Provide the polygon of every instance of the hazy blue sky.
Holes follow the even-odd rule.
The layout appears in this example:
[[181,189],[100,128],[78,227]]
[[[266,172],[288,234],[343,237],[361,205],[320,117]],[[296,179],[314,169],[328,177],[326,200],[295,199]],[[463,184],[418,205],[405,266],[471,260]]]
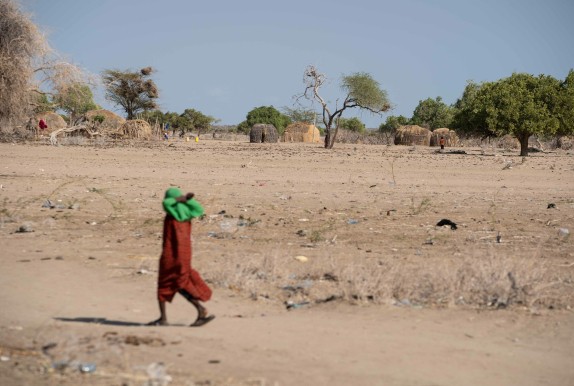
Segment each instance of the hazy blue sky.
[[[154,79],[160,90],[159,102],[163,111],[181,112],[186,108],[194,108],[220,119],[222,124],[236,124],[244,120],[248,111],[259,106],[292,107],[292,96],[303,91],[303,73],[306,66],[313,63],[331,81],[323,96],[333,103],[344,96],[339,87],[340,76],[360,72],[370,73],[388,93],[394,109],[390,114],[410,116],[420,100],[440,96],[450,105],[461,95],[467,80],[490,81],[509,76],[514,72],[543,73],[563,79],[574,65],[574,0],[405,0],[401,1],[373,0],[344,1],[340,0],[220,0],[202,1],[180,0],[21,0],[24,7],[47,34],[50,44],[71,61],[97,75],[104,69],[137,69],[150,65],[157,69]],[[358,116],[370,127],[376,127],[387,118],[352,111],[347,117]],[[119,113],[99,95],[97,102]]]

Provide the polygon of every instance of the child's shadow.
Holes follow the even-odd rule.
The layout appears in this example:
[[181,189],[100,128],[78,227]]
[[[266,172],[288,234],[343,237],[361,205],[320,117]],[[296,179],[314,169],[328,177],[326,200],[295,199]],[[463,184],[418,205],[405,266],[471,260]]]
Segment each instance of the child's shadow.
[[[142,323],[116,320],[112,320],[104,318],[96,317],[78,317],[72,318],[60,317],[56,317],[53,319],[60,321],[65,322],[88,323],[113,326],[135,327],[148,326],[148,323]],[[183,324],[170,324],[170,326],[186,326]]]
[[114,320],[110,320],[105,318],[93,317],[78,317],[72,318],[58,317],[53,318],[59,321],[68,322],[91,323],[96,324],[116,326],[145,326],[144,323],[131,322],[127,321]]

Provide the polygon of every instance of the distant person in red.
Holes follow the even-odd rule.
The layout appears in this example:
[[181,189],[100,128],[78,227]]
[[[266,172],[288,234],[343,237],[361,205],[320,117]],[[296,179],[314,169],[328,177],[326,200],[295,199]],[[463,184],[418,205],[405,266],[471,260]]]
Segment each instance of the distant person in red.
[[441,135],[439,142],[439,143],[441,150],[444,150],[445,142],[445,138],[442,136]]
[[162,204],[166,213],[163,230],[163,248],[159,263],[158,289],[157,293],[160,312],[160,318],[148,324],[151,325],[168,325],[165,303],[171,302],[176,293],[180,294],[187,300],[194,305],[198,313],[197,320],[190,326],[201,326],[214,319],[214,315],[208,315],[207,309],[200,303],[210,300],[212,292],[196,270],[191,267],[192,252],[191,239],[192,226],[191,220],[202,215],[205,209],[193,198],[195,194],[191,193],[183,195],[179,188],[172,187],[167,190]]
[[39,127],[41,130],[42,131],[48,128],[48,126],[44,120],[42,119],[40,119],[39,123]]

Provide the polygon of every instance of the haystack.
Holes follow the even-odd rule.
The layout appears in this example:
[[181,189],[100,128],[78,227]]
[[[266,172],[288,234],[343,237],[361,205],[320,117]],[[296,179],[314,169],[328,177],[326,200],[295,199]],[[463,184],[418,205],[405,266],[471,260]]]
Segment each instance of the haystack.
[[459,139],[455,131],[447,128],[438,128],[433,131],[432,132],[430,140],[430,146],[440,146],[439,141],[442,136],[445,140],[445,146],[448,147],[457,146]]
[[118,133],[125,138],[138,139],[143,139],[148,140],[152,138],[152,131],[151,127],[147,121],[138,119],[139,120],[129,120],[124,122],[119,128]]
[[406,125],[398,128],[396,132],[394,141],[395,145],[407,145],[411,146],[415,145],[424,146],[430,146],[431,131],[425,128],[415,125]]
[[[127,121],[118,115],[110,111],[102,109],[97,110],[92,110],[87,112],[84,116],[88,122],[94,124],[97,129],[103,133],[112,133],[117,132],[122,125]],[[101,123],[97,121],[95,117],[99,117],[103,117],[103,121]]]
[[268,124],[255,124],[251,129],[249,136],[250,138],[250,143],[276,143],[279,138],[277,130],[274,125]]
[[43,132],[47,134],[52,132],[58,129],[67,127],[66,121],[58,114],[54,112],[43,112],[35,115],[35,123],[37,129],[40,119],[42,119],[47,123],[48,129]]
[[296,142],[319,143],[320,141],[320,132],[314,125],[302,122],[297,122],[291,124],[287,126],[282,137],[283,142]]

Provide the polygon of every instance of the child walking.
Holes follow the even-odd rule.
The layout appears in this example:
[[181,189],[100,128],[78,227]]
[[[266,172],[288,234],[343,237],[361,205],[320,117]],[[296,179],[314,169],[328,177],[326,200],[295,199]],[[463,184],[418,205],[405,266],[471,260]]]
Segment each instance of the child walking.
[[163,246],[159,264],[158,287],[157,292],[160,314],[160,318],[147,325],[168,325],[165,302],[171,302],[176,293],[180,294],[186,299],[197,309],[198,315],[196,321],[190,325],[195,327],[204,325],[214,319],[215,315],[209,315],[207,309],[200,303],[210,300],[212,292],[196,270],[191,267],[192,251],[191,243],[192,219],[201,216],[204,211],[201,205],[194,198],[194,193],[183,195],[180,189],[173,187],[167,190],[162,204],[166,213],[163,230]]

